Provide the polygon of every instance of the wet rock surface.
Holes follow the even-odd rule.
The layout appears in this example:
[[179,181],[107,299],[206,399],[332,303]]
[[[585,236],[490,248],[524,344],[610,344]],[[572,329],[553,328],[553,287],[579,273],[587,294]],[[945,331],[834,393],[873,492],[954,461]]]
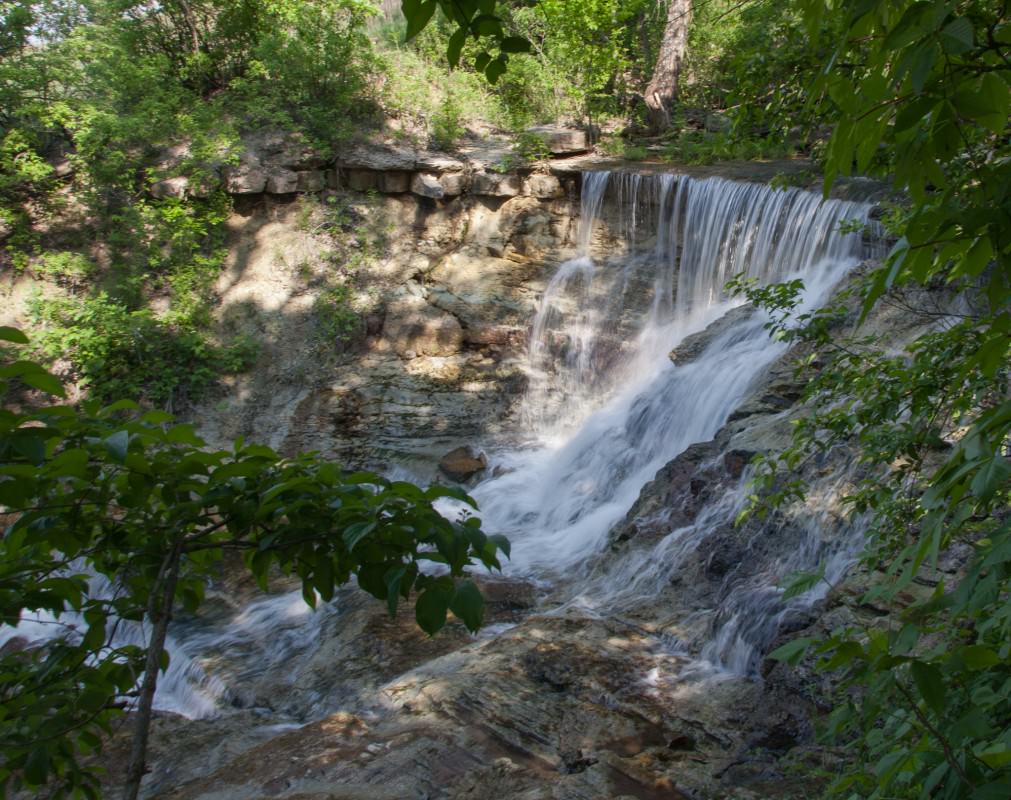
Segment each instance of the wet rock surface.
[[[756,662],[739,667],[744,677],[698,672],[706,645],[738,609],[715,613],[736,585],[761,578],[770,593],[755,600],[775,603],[774,566],[810,539],[807,524],[816,513],[829,540],[842,522],[834,504],[846,487],[826,489],[819,508],[795,508],[746,525],[711,524],[692,537],[676,535],[705,523],[709,508],[738,503],[752,456],[785,446],[805,381],[793,371],[794,350],[772,364],[712,439],[692,445],[661,468],[608,538],[610,546],[564,583],[482,580],[489,611],[485,633],[473,639],[455,622],[433,640],[417,632],[409,605],[391,619],[380,604],[350,590],[319,617],[288,658],[267,659],[249,670],[250,654],[211,653],[235,690],[219,720],[189,722],[165,716],[159,720],[148,796],[182,800],[244,798],[501,798],[505,800],[651,798],[767,798],[819,792],[782,767],[783,756],[829,766],[832,756],[813,745],[810,718],[823,707],[826,687],[807,665],[792,669],[760,658],[789,632],[823,629],[857,612],[844,584],[808,613],[787,610],[770,625],[742,629],[762,642]],[[408,193],[380,198],[392,244],[369,272],[378,297],[365,316],[359,348],[323,370],[316,355],[291,348],[306,321],[285,317],[271,360],[276,372],[251,394],[244,423],[252,430],[273,430],[275,445],[287,451],[320,449],[346,464],[406,468],[414,479],[435,478],[440,459],[465,442],[508,441],[528,375],[525,350],[530,320],[554,266],[572,254],[577,219],[569,202],[546,183],[513,196],[418,197]],[[607,580],[630,584],[648,572],[653,584],[610,608],[594,607],[594,587]],[[688,365],[737,318],[732,316],[683,341],[674,361]],[[591,243],[596,254],[622,252],[623,230],[605,221]],[[310,305],[297,291],[279,301],[280,276],[265,268],[273,290],[250,295],[288,309]],[[602,337],[597,359],[618,361],[629,320],[619,320],[613,335]],[[283,208],[265,223],[258,212],[235,224],[263,223],[258,233],[275,243],[287,217]],[[643,279],[631,274],[624,290],[647,308],[652,299]],[[849,455],[840,451],[810,470],[844,469]],[[468,469],[455,473],[461,481],[482,459],[465,450]],[[640,570],[620,573],[617,555]],[[649,573],[662,560],[673,567]]]
[[464,482],[485,470],[488,463],[487,458],[483,453],[477,452],[470,445],[453,449],[439,460],[439,470],[453,481]]

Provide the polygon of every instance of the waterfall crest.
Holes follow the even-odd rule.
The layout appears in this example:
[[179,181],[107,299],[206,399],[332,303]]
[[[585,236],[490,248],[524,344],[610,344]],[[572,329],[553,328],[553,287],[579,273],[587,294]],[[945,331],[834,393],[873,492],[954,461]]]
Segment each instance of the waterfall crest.
[[[498,456],[504,474],[476,487],[487,527],[508,535],[513,543],[513,570],[524,574],[565,573],[575,569],[603,545],[608,531],[629,510],[643,485],[668,461],[693,443],[711,438],[766,370],[784,351],[784,345],[769,340],[762,313],[746,314],[723,330],[694,362],[675,366],[666,356],[686,335],[699,331],[739,303],[724,296],[723,286],[738,273],[765,283],[800,278],[805,284],[804,306],[816,308],[865,253],[861,233],[841,231],[842,222],[868,223],[869,205],[828,199],[797,189],[774,190],[765,185],[670,175],[590,173],[585,178],[580,237],[583,254],[561,265],[548,285],[532,327],[529,355],[531,382],[525,415],[535,447]],[[611,196],[622,212],[615,237],[625,245],[621,257],[594,261],[590,254],[605,196]]]

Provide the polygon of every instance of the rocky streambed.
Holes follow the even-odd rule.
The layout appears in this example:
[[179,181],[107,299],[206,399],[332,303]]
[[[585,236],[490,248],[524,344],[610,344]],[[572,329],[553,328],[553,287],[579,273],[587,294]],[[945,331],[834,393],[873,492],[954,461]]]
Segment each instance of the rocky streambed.
[[[504,575],[480,578],[489,606],[485,631],[472,638],[455,622],[433,640],[416,631],[410,606],[390,619],[382,606],[350,588],[313,616],[280,586],[268,600],[254,600],[245,587],[222,583],[201,618],[183,621],[176,634],[216,699],[217,713],[197,720],[164,713],[157,720],[146,796],[172,798],[572,798],[761,798],[817,795],[817,775],[840,756],[814,743],[812,721],[826,703],[820,676],[764,659],[784,637],[873,613],[853,601],[864,575],[844,576],[859,543],[859,525],[843,516],[840,500],[853,469],[850,453],[836,452],[804,474],[814,487],[809,500],[737,527],[752,455],[785,447],[805,383],[792,369],[797,352],[766,350],[753,312],[718,302],[680,320],[695,284],[684,283],[686,266],[714,259],[727,269],[770,260],[769,279],[818,266],[823,258],[860,260],[860,237],[837,243],[834,224],[857,207],[842,204],[817,232],[790,233],[807,196],[676,178],[587,178],[556,175],[560,193],[434,197],[407,191],[342,200],[355,225],[382,230],[384,244],[365,259],[360,329],[344,343],[322,342],[312,332],[332,238],[305,222],[303,199],[250,195],[232,219],[232,265],[220,284],[222,323],[258,333],[266,343],[258,369],[194,415],[208,435],[222,441],[243,433],[286,450],[316,449],[342,461],[427,481],[437,477],[440,457],[463,445],[485,455],[486,468],[470,479],[492,525],[517,538],[514,563]],[[776,582],[799,566],[826,559],[833,565],[833,587],[784,604]],[[690,404],[729,374],[718,409],[701,414]],[[705,231],[692,213],[725,216]],[[803,247],[824,248],[819,258],[806,258]],[[901,328],[900,319],[872,323]]]

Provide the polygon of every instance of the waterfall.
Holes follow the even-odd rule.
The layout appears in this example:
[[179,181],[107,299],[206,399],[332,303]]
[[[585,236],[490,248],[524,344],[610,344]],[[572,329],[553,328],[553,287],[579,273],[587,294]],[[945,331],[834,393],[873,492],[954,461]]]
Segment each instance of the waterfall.
[[[513,547],[505,572],[567,587],[563,601],[597,613],[622,613],[662,596],[689,558],[714,531],[730,525],[746,501],[744,484],[709,503],[689,526],[672,524],[654,544],[623,554],[606,553],[608,532],[629,512],[643,488],[662,467],[694,443],[710,441],[786,348],[768,337],[762,312],[737,313],[727,318],[694,361],[676,365],[667,357],[673,348],[742,304],[723,293],[725,282],[739,273],[765,283],[800,278],[806,284],[801,307],[812,310],[825,302],[838,282],[866,255],[861,233],[841,230],[842,222],[868,223],[869,205],[823,198],[797,189],[774,190],[764,185],[672,175],[590,172],[584,176],[577,257],[560,265],[548,283],[532,323],[527,359],[530,381],[522,412],[524,447],[493,453],[494,476],[473,489],[486,531],[507,534]],[[810,507],[799,511],[789,552],[768,560],[761,554],[762,538],[780,535],[775,529],[756,528],[744,556],[748,569],[730,569],[712,605],[684,617],[678,645],[701,664],[736,674],[752,674],[786,616],[818,599],[851,562],[860,540],[860,521],[841,522],[837,506],[842,489],[839,476],[815,484]],[[161,678],[155,707],[194,717],[211,716],[247,678],[269,668],[283,669],[294,683],[300,656],[312,647],[334,607],[313,614],[294,593],[260,599],[216,626],[194,621],[172,631],[170,671]],[[69,611],[58,620],[28,613],[17,627],[0,627],[0,647],[15,636],[38,643],[66,631],[79,637],[84,621]],[[793,570],[810,568],[826,562],[826,580],[802,597],[785,603],[775,581]],[[148,633],[140,624],[124,622],[117,630],[117,644],[144,644]],[[843,535],[824,542],[821,532],[830,516]]]
[[[712,178],[700,180],[682,176],[591,173],[586,176],[578,258],[561,265],[547,287],[533,325],[528,357],[531,380],[525,416],[533,446],[495,455],[499,474],[474,488],[486,529],[509,536],[513,550],[508,572],[572,583],[582,602],[596,608],[618,608],[657,594],[683,559],[712,529],[731,523],[745,502],[743,489],[711,505],[689,529],[673,529],[656,547],[626,558],[611,554],[597,560],[610,532],[661,467],[691,445],[711,439],[787,346],[769,338],[763,312],[737,314],[691,363],[676,365],[666,356],[683,338],[706,327],[741,302],[726,298],[723,286],[738,274],[766,283],[800,278],[805,283],[801,311],[821,306],[838,283],[866,254],[861,233],[846,231],[868,223],[869,205],[839,200],[825,200],[810,192]],[[813,511],[803,520],[807,537],[788,558],[745,580],[728,577],[718,607],[709,611],[701,658],[737,673],[753,672],[763,648],[775,637],[782,616],[799,603],[811,603],[850,562],[859,543],[859,531],[828,546],[818,538],[823,517]],[[799,602],[783,604],[774,581],[797,569],[809,569],[829,557],[831,576]],[[591,252],[607,194],[621,213],[612,233],[619,256],[594,260]],[[588,574],[602,560],[611,562],[603,577]]]

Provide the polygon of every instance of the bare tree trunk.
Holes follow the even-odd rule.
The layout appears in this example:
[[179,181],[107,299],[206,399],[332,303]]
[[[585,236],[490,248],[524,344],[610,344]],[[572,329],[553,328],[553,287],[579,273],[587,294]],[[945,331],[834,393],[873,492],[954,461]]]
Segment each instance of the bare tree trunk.
[[153,588],[148,611],[148,616],[152,625],[152,634],[148,644],[147,659],[134,724],[134,732],[126,782],[123,795],[124,800],[137,800],[145,770],[146,754],[153,709],[153,704],[167,631],[171,619],[181,558],[182,542],[181,536],[161,569],[160,580]]
[[692,14],[692,0],[669,0],[667,19],[656,65],[651,79],[645,90],[644,99],[648,109],[650,126],[656,132],[666,130],[670,126],[674,104],[678,97],[680,73],[687,48],[688,32]]

